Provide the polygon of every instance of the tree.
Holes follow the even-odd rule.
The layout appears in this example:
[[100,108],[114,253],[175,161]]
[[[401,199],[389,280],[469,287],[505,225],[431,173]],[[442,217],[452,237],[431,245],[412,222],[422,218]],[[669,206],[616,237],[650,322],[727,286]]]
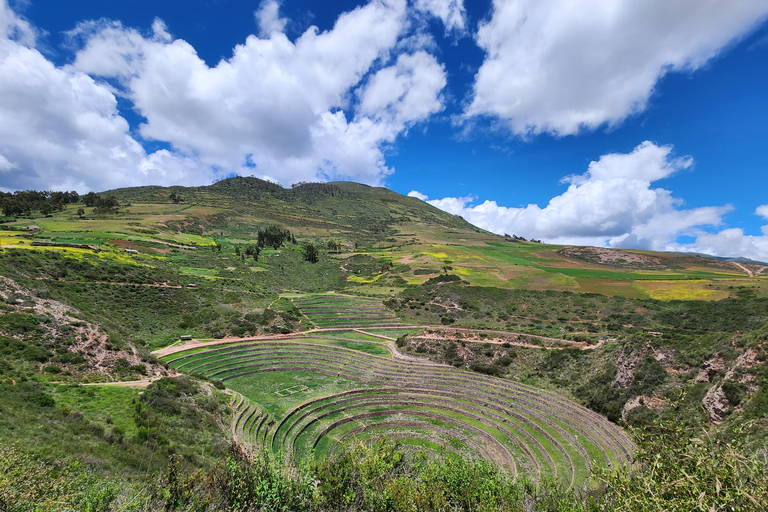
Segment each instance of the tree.
[[254,246],[249,244],[246,248],[244,252],[246,256],[252,256],[254,260],[254,261],[258,261],[258,257],[260,252],[258,245]]
[[7,217],[13,217],[18,216],[24,213],[25,207],[24,203],[18,199],[14,197],[5,197],[2,204],[3,214]]
[[259,229],[257,233],[258,245],[259,247],[263,247],[267,246],[272,247],[276,250],[286,242],[293,240],[295,240],[289,230],[275,225],[270,225],[263,230]]
[[304,246],[305,253],[304,256],[304,260],[313,263],[317,263],[319,260],[319,254],[317,249],[315,245],[311,243],[306,243]]
[[82,208],[78,208],[76,213],[80,219],[81,218],[84,216],[85,213],[85,210]]
[[327,248],[329,252],[340,252],[342,248],[341,244],[337,241],[335,240],[331,240],[327,242]]
[[119,202],[114,195],[110,195],[105,198],[99,198],[95,203],[95,208],[94,213],[99,214],[115,214],[118,212]]
[[101,197],[93,192],[89,192],[80,198],[86,207],[95,207],[96,203]]

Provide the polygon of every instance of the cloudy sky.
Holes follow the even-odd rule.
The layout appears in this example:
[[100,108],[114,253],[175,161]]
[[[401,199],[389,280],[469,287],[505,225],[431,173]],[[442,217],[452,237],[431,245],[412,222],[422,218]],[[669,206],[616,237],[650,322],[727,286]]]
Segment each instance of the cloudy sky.
[[0,0],[0,189],[75,189],[81,192],[147,184],[201,185],[234,174],[260,176],[287,186],[298,181],[353,180],[416,196],[489,230],[562,243],[698,252],[768,261],[768,8],[766,0],[639,0],[631,3],[594,0],[394,0],[354,1],[240,0]]

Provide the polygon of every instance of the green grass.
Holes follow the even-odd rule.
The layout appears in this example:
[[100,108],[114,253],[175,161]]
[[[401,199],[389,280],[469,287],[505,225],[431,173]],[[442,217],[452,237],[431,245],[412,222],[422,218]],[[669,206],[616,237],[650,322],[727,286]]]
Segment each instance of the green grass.
[[391,358],[391,354],[382,344],[366,343],[361,343],[353,341],[324,339],[313,337],[307,337],[300,340],[304,342],[321,345],[340,347],[382,357]]
[[[239,377],[227,380],[227,386],[240,393],[257,403],[269,413],[279,419],[289,409],[305,401],[326,395],[336,394],[348,390],[368,387],[358,382],[339,377],[334,377],[307,371],[285,371]],[[276,393],[298,386],[306,386],[307,391],[302,391],[292,395],[280,396]]]
[[187,267],[180,267],[180,271],[185,274],[194,276],[207,278],[211,279],[216,278],[219,271],[212,269],[199,268]]

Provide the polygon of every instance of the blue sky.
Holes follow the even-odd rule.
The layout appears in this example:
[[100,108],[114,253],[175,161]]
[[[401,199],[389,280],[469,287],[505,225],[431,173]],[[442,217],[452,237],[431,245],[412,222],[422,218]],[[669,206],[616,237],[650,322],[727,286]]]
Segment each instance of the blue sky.
[[614,3],[600,0],[393,0],[339,2],[202,0],[87,0],[0,0],[0,189],[75,189],[82,191],[149,184],[200,185],[235,173],[267,178],[287,186],[298,181],[349,180],[383,186],[418,197],[489,230],[566,243],[698,252],[768,261],[768,158],[764,147],[768,138],[768,4],[761,0]]

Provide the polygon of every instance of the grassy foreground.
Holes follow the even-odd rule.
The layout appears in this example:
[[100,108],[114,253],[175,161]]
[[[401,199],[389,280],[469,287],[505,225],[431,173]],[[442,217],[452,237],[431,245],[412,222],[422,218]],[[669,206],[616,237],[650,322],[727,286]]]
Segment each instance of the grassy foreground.
[[166,471],[139,485],[105,477],[80,464],[46,463],[12,449],[0,450],[0,509],[11,512],[31,510],[134,511],[354,511],[606,511],[615,510],[654,511],[765,510],[768,502],[768,468],[764,460],[757,460],[744,452],[737,435],[727,438],[696,437],[694,433],[661,427],[640,437],[635,469],[616,472],[599,472],[594,475],[599,485],[585,490],[567,490],[548,480],[536,486],[523,479],[513,480],[485,461],[473,461],[452,455],[429,460],[407,451],[395,442],[381,440],[369,445],[353,444],[331,457],[293,467],[263,454],[251,457],[233,443],[228,454],[208,470],[183,471],[176,456],[171,456]]

